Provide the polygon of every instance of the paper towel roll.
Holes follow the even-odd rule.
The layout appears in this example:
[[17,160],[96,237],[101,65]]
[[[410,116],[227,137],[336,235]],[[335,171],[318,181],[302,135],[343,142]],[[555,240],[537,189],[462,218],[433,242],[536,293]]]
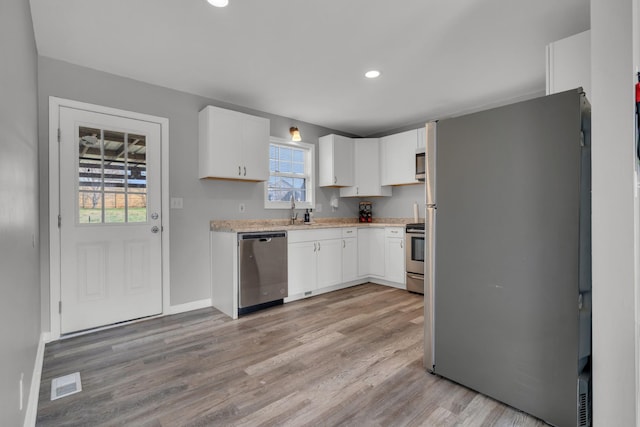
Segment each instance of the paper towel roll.
[[419,221],[419,210],[418,203],[416,202],[414,202],[413,207],[413,218],[415,223],[418,223]]

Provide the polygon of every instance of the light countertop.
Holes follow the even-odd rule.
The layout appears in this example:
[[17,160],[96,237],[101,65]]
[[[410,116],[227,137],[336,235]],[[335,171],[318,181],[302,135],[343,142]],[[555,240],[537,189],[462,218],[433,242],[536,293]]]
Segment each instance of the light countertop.
[[408,223],[414,222],[412,218],[374,218],[373,223],[360,223],[357,218],[316,218],[313,223],[308,225],[300,221],[296,221],[295,225],[291,225],[289,219],[236,220],[212,220],[210,223],[210,230],[221,232],[251,232],[266,231],[289,230],[299,230],[323,228],[362,227],[383,227],[398,226],[403,227]]

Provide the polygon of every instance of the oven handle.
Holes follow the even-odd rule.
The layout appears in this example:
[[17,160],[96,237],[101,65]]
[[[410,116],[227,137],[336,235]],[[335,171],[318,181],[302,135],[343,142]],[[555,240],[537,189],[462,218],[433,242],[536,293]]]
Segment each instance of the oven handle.
[[410,273],[407,273],[407,275],[408,277],[416,280],[420,280],[424,279],[424,276],[422,275],[414,275]]
[[425,235],[425,231],[423,230],[418,231],[410,230],[406,230],[406,234],[412,234],[421,235]]

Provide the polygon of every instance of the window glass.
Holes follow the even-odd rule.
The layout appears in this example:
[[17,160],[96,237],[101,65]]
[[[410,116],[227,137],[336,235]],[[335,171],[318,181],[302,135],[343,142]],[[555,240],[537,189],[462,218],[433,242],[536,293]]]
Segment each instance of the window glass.
[[79,209],[78,218],[80,224],[147,222],[146,136],[142,135],[135,135],[122,132],[80,126],[78,132],[78,205]]
[[291,197],[295,197],[296,208],[313,208],[313,185],[312,181],[313,173],[313,145],[301,143],[272,142],[269,151],[269,157],[270,176],[265,185],[265,207],[289,209],[291,205]]

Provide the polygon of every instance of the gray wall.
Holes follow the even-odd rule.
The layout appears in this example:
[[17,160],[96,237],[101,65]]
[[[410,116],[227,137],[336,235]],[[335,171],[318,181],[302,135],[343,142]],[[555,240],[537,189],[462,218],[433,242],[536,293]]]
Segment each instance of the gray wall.
[[[0,338],[0,426],[17,426],[23,424],[40,331],[40,303],[38,235],[37,100],[37,58],[29,2],[22,0],[3,0],[0,4],[0,53],[2,57],[0,68]],[[19,412],[19,382],[24,374],[24,408]]]
[[[289,138],[289,127],[295,124],[299,127],[304,141],[316,144],[319,137],[336,131],[284,117],[256,111],[102,72],[45,57],[38,57],[40,131],[40,163],[42,252],[43,328],[48,329],[49,308],[48,269],[48,157],[49,153],[48,130],[48,97],[53,96],[169,118],[169,153],[170,197],[183,197],[184,209],[170,211],[171,306],[210,298],[209,277],[209,221],[216,219],[242,219],[287,218],[288,210],[263,209],[263,183],[256,183],[197,179],[198,112],[206,105],[215,105],[269,118],[271,122],[271,136]],[[411,217],[413,200],[422,201],[423,185],[394,188],[394,197],[373,199],[375,215],[379,217]],[[315,217],[356,217],[358,199],[340,199],[339,208],[333,212],[328,202],[338,189],[316,188],[317,203],[322,204],[322,210]],[[239,202],[246,204],[246,211],[241,214],[238,209]],[[316,165],[319,156],[316,148]]]

